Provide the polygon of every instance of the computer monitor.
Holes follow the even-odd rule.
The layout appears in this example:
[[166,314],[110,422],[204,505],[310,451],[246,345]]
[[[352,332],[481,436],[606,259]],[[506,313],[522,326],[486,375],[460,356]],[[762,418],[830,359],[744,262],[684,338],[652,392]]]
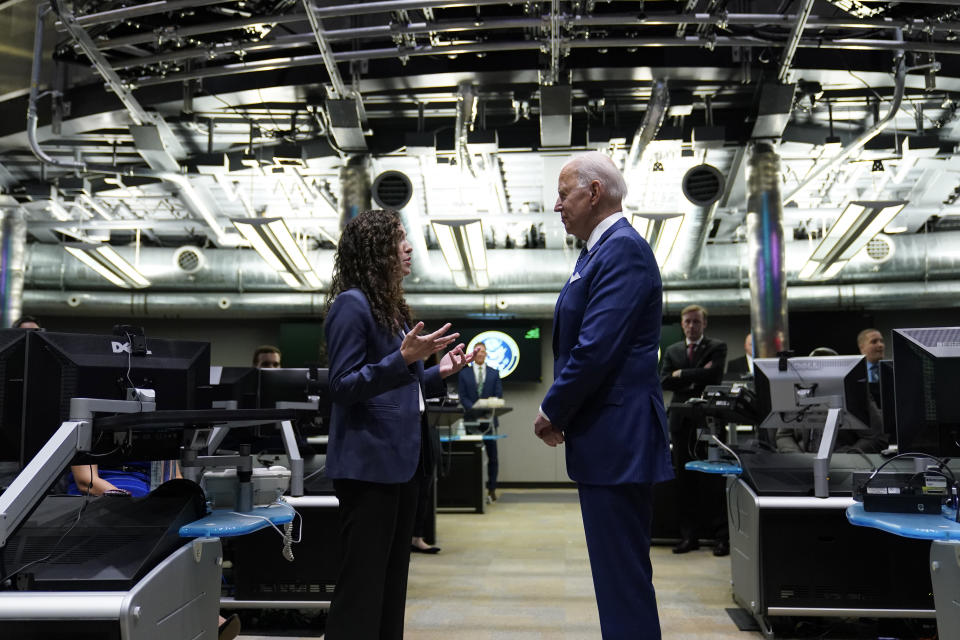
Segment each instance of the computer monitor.
[[211,398],[214,402],[235,401],[237,409],[253,409],[258,408],[259,378],[259,369],[252,367],[230,367],[212,366],[210,370]]
[[[72,333],[30,332],[27,342],[25,375],[26,385],[20,464],[26,464],[69,417],[71,399],[80,397],[116,400],[126,399],[126,389],[133,387],[155,389],[158,410],[185,410],[210,408],[209,388],[210,346],[205,342],[145,338],[147,355],[132,355],[127,337]],[[176,435],[173,431],[139,439],[145,444],[140,450],[129,453],[144,456],[138,459],[160,459],[178,456]],[[94,452],[115,450],[112,439],[100,443],[95,433]]]
[[277,368],[275,369],[260,369],[258,404],[259,408],[274,408],[277,402],[308,402],[310,396],[321,396],[321,408],[328,395],[327,369],[295,368]]
[[852,356],[796,357],[783,359],[784,367],[779,358],[759,358],[754,360],[755,386],[761,415],[766,415],[760,428],[823,428],[829,408],[843,408],[839,427],[850,429],[869,429],[868,393],[866,365],[863,355]]
[[24,360],[27,331],[22,329],[2,329],[0,333],[0,462],[19,462],[23,398]]
[[875,392],[875,384],[878,388],[878,394],[873,397],[879,396],[878,404],[880,408],[884,433],[888,437],[888,441],[892,443],[896,442],[895,377],[894,364],[892,360],[880,360],[879,365],[879,383],[870,383],[871,394]]
[[960,327],[940,327],[934,328],[894,329],[893,334],[893,350],[895,366],[895,391],[897,442],[900,453],[917,452],[938,456],[955,457],[960,455],[960,393],[957,388],[960,377]]

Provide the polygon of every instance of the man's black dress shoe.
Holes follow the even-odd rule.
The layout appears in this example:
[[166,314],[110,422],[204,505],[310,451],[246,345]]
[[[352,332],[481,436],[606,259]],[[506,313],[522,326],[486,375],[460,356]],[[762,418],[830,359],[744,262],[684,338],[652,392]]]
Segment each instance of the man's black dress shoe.
[[436,554],[440,552],[441,548],[434,546],[423,548],[416,545],[411,545],[411,551],[414,552],[428,554]]
[[672,549],[672,552],[676,554],[682,554],[699,549],[699,542],[695,539],[684,539]]
[[718,541],[714,547],[712,552],[714,556],[720,557],[729,555],[730,551],[729,544],[727,541]]

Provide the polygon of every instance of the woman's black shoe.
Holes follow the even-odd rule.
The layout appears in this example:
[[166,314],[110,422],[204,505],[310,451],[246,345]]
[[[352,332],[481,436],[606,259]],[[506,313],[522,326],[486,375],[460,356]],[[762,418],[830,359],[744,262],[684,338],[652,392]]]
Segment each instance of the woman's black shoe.
[[676,554],[681,554],[696,550],[700,548],[699,542],[695,539],[684,539],[672,549],[672,552]]

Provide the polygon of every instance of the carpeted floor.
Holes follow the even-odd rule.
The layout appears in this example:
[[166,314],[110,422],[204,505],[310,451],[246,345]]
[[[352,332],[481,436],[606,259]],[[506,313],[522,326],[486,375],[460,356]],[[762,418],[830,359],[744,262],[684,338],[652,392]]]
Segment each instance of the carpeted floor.
[[[600,640],[598,617],[575,490],[505,490],[485,514],[465,513],[438,514],[438,544],[443,551],[436,555],[414,554],[411,562],[405,635],[406,640]],[[669,546],[653,548],[654,575],[664,638],[683,640],[760,640],[763,636],[757,631],[740,631],[725,609],[735,606],[731,596],[729,558],[715,558],[708,547],[683,555],[672,554]],[[884,635],[901,639],[928,637],[933,634],[889,633],[874,624],[845,624],[841,621],[806,622],[788,638],[871,639]],[[248,630],[241,638],[248,640],[298,636],[289,628],[278,628],[274,631]],[[305,630],[301,637],[316,637]]]

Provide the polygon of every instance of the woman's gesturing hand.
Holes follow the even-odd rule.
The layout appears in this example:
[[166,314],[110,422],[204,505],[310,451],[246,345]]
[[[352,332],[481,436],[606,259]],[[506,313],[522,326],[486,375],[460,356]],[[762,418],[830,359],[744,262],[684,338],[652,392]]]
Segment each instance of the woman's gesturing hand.
[[476,351],[464,354],[464,344],[462,343],[443,356],[439,364],[439,373],[441,378],[445,378],[459,371],[473,360]]
[[419,335],[424,326],[424,322],[419,322],[404,336],[401,346],[401,354],[407,365],[425,358],[444,349],[460,336],[458,332],[446,336],[442,335],[452,326],[449,322],[445,324],[435,332],[425,335]]

